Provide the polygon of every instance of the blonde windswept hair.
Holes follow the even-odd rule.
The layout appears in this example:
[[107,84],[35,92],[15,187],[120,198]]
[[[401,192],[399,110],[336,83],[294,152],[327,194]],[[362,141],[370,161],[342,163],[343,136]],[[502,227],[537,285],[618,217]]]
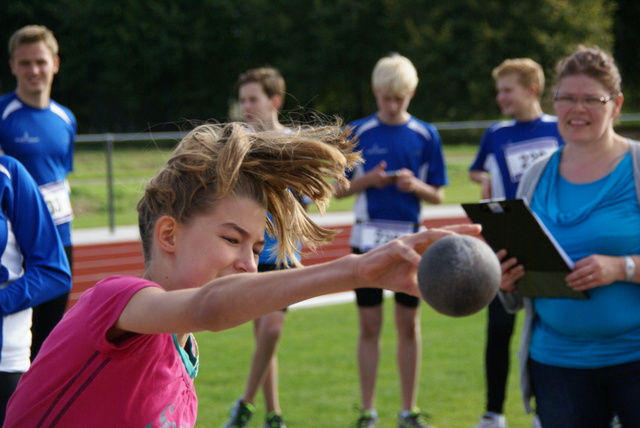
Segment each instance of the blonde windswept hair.
[[332,194],[332,180],[348,186],[343,172],[362,160],[359,154],[354,151],[355,142],[348,138],[350,130],[337,124],[314,127],[299,127],[288,133],[277,131],[253,132],[240,123],[230,123],[225,125],[200,125],[183,138],[164,167],[146,186],[145,193],[137,205],[145,262],[149,261],[155,223],[161,216],[168,215],[183,223],[188,223],[194,216],[210,212],[217,201],[230,195],[249,198],[264,206],[274,219],[272,224],[265,216],[266,230],[280,241],[277,256],[279,264],[288,259],[295,264],[298,243],[302,242],[313,249],[319,244],[329,242],[337,233],[314,223],[294,196],[293,192],[308,196],[323,214]]

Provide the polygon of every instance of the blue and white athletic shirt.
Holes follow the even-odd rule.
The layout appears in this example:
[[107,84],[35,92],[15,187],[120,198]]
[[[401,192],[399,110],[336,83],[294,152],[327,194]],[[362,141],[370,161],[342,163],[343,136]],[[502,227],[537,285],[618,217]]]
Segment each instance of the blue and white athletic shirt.
[[538,158],[553,152],[564,143],[557,129],[557,117],[544,114],[532,121],[520,122],[514,120],[498,122],[492,125],[484,134],[475,160],[469,169],[486,171],[491,173],[492,181],[491,186],[492,198],[514,199],[519,182],[525,170]]
[[71,279],[69,265],[60,239],[46,204],[34,180],[23,166],[13,158],[6,156],[0,156],[0,253],[0,309],[2,313],[0,333],[0,372],[25,372],[29,367],[31,336],[32,307],[68,292],[71,288]]
[[[353,136],[358,138],[358,150],[362,151],[364,162],[346,176],[350,179],[356,179],[375,167],[382,161],[386,162],[388,171],[394,171],[403,168],[411,169],[416,177],[430,185],[438,187],[447,185],[448,181],[441,140],[438,132],[432,125],[413,117],[401,125],[388,125],[381,122],[375,114],[349,124],[354,127]],[[354,204],[354,210],[356,221],[351,234],[350,245],[365,251],[383,243],[399,235],[415,231],[420,222],[421,201],[416,195],[399,191],[393,184],[381,189],[369,188],[358,194]],[[370,232],[379,237],[373,242],[368,238]]]
[[21,101],[13,91],[0,99],[0,147],[3,153],[19,160],[32,175],[46,200],[65,247],[71,245],[71,221],[73,217],[69,195],[70,190],[66,177],[73,169],[73,151],[77,125],[75,117],[70,110],[51,100],[48,108],[40,109],[29,106]]

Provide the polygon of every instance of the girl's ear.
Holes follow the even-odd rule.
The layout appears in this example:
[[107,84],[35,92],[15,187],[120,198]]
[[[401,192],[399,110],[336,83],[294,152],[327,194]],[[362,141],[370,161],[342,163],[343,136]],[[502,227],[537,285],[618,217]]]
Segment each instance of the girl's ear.
[[165,215],[159,218],[156,223],[154,233],[154,237],[159,249],[166,252],[171,253],[175,252],[176,246],[176,234],[179,228],[179,223],[173,217]]

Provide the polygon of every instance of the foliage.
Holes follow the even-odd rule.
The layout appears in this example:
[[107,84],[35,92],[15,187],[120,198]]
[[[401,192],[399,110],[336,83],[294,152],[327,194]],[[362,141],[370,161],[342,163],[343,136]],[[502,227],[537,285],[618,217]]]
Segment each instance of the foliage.
[[[610,30],[612,24],[610,5],[604,2],[587,0],[497,1],[450,1],[429,5],[429,14],[415,14],[406,18],[412,37],[402,49],[409,57],[414,58],[418,69],[423,71],[426,81],[418,92],[417,99],[429,99],[430,106],[422,105],[413,110],[418,114],[445,119],[486,119],[498,116],[499,112],[495,104],[493,84],[490,77],[491,70],[506,58],[529,57],[542,64],[547,76],[551,76],[556,60],[574,49],[577,43],[596,44],[607,50],[613,45]],[[407,8],[416,11],[423,2],[412,0]],[[601,17],[594,21],[593,16]]]
[[[80,132],[135,132],[151,128],[156,131],[189,128],[192,120],[227,120],[236,94],[235,79],[245,69],[268,64],[279,68],[287,80],[290,95],[284,107],[300,119],[309,109],[351,120],[373,112],[375,107],[370,91],[370,72],[377,59],[395,50],[415,61],[421,81],[410,112],[430,121],[490,119],[498,116],[490,70],[505,58],[529,56],[542,63],[550,74],[557,59],[580,43],[597,44],[606,49],[614,49],[614,34],[623,67],[638,68],[634,42],[638,38],[631,12],[638,16],[638,6],[631,0],[620,0],[617,15],[614,0],[543,0],[514,2],[510,0],[450,0],[446,2],[415,0],[243,0],[206,0],[188,3],[165,0],[30,0],[15,0],[4,5],[0,20],[0,36],[4,41],[20,26],[37,22],[52,27],[61,45],[62,67],[54,85],[54,98],[73,109],[79,120]],[[11,91],[15,83],[7,67],[0,69],[0,93]],[[612,31],[614,16],[620,24]],[[303,106],[301,117],[296,106]]]
[[636,78],[640,73],[640,61],[638,61],[638,46],[640,46],[640,33],[637,28],[638,20],[640,17],[640,3],[636,0],[618,0],[615,16],[616,25],[614,27],[615,45],[614,52],[618,65],[621,70],[623,81],[623,91],[625,95],[625,106],[628,111],[635,112],[640,111],[640,81]]

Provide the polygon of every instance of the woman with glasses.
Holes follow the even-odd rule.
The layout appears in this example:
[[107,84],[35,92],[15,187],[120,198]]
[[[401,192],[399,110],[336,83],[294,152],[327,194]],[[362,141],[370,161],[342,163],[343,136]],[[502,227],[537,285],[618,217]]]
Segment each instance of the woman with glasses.
[[520,183],[518,194],[530,201],[531,208],[575,263],[572,272],[566,276],[566,286],[589,295],[587,299],[549,298],[524,298],[517,292],[517,281],[526,272],[515,258],[503,257],[503,278],[500,294],[506,307],[513,311],[524,307],[526,311],[520,356],[523,394],[527,410],[531,412],[530,401],[535,395],[536,409],[544,428],[609,427],[613,416],[617,414],[623,427],[640,427],[640,270],[635,269],[640,259],[640,144],[616,134],[613,127],[623,103],[620,74],[612,57],[598,48],[581,47],[558,63],[553,106],[565,146],[529,168]]

